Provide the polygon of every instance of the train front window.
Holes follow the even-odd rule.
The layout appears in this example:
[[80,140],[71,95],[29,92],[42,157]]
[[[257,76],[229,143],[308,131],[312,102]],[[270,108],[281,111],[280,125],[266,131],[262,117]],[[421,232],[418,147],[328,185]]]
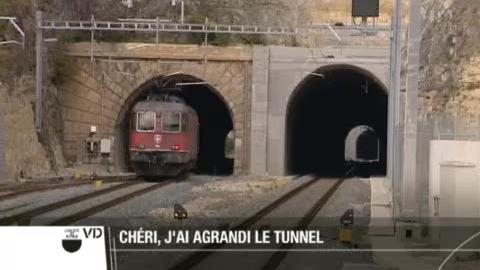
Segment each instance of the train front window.
[[137,115],[137,129],[138,131],[149,132],[155,131],[156,114],[157,113],[148,111],[146,112],[138,112]]
[[162,116],[162,131],[165,132],[180,132],[181,130],[181,117],[180,113],[163,113]]

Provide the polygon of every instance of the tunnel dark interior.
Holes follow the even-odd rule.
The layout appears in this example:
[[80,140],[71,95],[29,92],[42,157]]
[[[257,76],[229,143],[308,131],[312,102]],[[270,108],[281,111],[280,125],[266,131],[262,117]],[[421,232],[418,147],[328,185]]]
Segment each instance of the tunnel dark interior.
[[233,173],[233,160],[226,158],[225,153],[225,140],[227,135],[233,128],[233,122],[230,113],[223,100],[207,86],[191,85],[193,86],[183,86],[183,95],[186,101],[197,113],[199,117],[200,128],[199,155],[197,173],[204,174],[227,175]]
[[360,159],[368,160],[372,160],[377,159],[378,143],[379,141],[374,131],[372,130],[366,130],[366,131],[362,133],[358,136],[356,144],[357,151],[357,157]]
[[[331,66],[317,70],[311,74],[295,89],[287,109],[287,138],[286,142],[287,156],[287,169],[289,174],[303,174],[312,173],[324,176],[339,176],[344,174],[346,170],[345,153],[345,141],[350,129],[360,125],[366,125],[373,128],[380,141],[380,161],[370,168],[372,175],[384,175],[386,171],[387,117],[388,109],[388,96],[383,86],[367,73],[354,67],[343,66]],[[359,147],[361,149],[371,147],[367,145]],[[361,150],[365,153],[370,153],[366,150]]]
[[[226,157],[225,152],[225,141],[228,134],[233,128],[233,123],[230,111],[225,102],[215,91],[211,86],[192,76],[181,74],[176,74],[165,77],[159,77],[148,81],[138,89],[135,92],[127,103],[128,109],[125,111],[130,111],[134,104],[139,101],[145,100],[150,93],[161,93],[163,89],[177,88],[180,96],[184,98],[187,104],[193,108],[197,113],[199,118],[199,151],[197,168],[194,172],[200,174],[228,175],[233,173],[233,160]],[[128,164],[128,124],[127,117],[124,116],[121,125],[124,148],[124,153],[126,164]]]

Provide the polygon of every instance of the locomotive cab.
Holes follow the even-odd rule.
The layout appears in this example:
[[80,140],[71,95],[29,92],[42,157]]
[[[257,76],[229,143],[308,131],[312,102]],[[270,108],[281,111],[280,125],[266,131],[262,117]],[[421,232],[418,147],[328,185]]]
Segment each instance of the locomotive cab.
[[135,171],[138,175],[149,176],[172,176],[193,169],[196,165],[198,150],[198,118],[194,110],[189,107],[181,99],[170,99],[166,100],[149,100],[140,102],[135,105],[131,113],[130,142],[130,162]]

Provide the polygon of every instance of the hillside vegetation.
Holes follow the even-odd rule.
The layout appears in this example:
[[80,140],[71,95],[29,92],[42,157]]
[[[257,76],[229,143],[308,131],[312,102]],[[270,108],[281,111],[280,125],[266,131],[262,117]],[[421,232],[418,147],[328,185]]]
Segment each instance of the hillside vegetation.
[[446,1],[424,0],[425,20],[421,51],[421,60],[420,99],[422,103],[421,110],[422,114],[428,114],[445,113],[461,117],[480,117],[480,37],[478,16],[480,12],[480,0],[456,0]]

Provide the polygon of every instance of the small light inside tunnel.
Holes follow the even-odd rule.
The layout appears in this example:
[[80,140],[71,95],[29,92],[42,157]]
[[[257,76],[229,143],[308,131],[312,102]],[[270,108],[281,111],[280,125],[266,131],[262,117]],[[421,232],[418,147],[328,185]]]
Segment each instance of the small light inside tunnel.
[[179,149],[180,151],[180,145],[179,144],[175,144],[172,146],[172,150],[178,151]]
[[316,76],[321,78],[325,78],[326,76],[322,73],[308,73],[311,75]]
[[197,85],[208,85],[208,83],[206,82],[200,81],[202,82],[190,82],[180,83],[176,83],[175,86],[182,86]]
[[139,144],[138,147],[140,149],[144,149],[145,147],[145,145],[141,144]]

